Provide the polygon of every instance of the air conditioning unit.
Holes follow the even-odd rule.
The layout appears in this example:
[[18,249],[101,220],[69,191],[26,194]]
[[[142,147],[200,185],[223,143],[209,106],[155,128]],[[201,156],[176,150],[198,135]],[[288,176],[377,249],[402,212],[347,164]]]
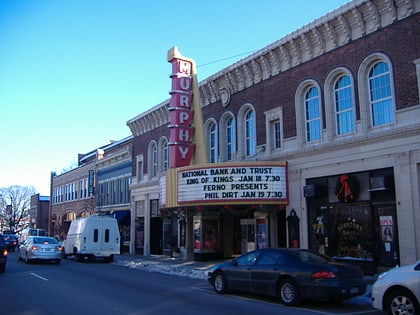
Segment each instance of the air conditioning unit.
[[392,188],[392,177],[390,176],[376,176],[370,178],[370,187],[369,191],[374,191],[387,190]]
[[306,198],[311,197],[315,197],[316,195],[316,189],[315,185],[307,185],[303,187],[303,191],[305,199]]

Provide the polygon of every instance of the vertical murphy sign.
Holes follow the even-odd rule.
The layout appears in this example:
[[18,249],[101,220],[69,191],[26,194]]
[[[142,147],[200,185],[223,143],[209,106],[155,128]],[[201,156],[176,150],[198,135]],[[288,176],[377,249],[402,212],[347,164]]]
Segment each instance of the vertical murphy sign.
[[170,169],[190,165],[194,153],[195,147],[193,140],[194,129],[192,125],[192,121],[194,112],[192,108],[194,95],[193,94],[193,74],[194,65],[193,61],[181,56],[175,46],[168,51],[168,61],[172,66],[172,72],[170,76],[172,81],[170,93],[170,105],[168,109],[170,113],[170,124],[169,155],[170,159],[169,164]]
[[194,165],[203,165],[207,164],[206,145],[204,139],[203,121],[201,109],[197,76],[195,62],[191,59],[182,56],[176,46],[168,50],[167,60],[172,66],[171,77],[170,104],[168,108],[170,121],[169,126],[169,168],[162,179],[160,192],[161,196],[160,200],[162,208],[178,207],[177,169],[184,167],[188,167]]

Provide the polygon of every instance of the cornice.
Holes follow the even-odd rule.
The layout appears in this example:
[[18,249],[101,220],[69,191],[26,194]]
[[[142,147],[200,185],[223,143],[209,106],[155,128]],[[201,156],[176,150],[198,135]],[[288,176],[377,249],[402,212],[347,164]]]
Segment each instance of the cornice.
[[355,0],[344,5],[288,35],[278,40],[219,72],[209,77],[200,83],[200,92],[201,102],[203,107],[221,100],[221,93],[214,93],[226,88],[233,94],[278,74],[331,51],[353,41],[410,16],[419,11],[419,0]]
[[[416,13],[420,10],[420,0],[354,0],[338,8],[250,55],[202,81],[199,85],[201,107],[220,101],[227,107],[226,100],[230,100],[230,95],[250,87],[310,60],[325,54],[350,42],[356,40]],[[167,110],[169,99],[128,121],[127,125],[134,136],[138,136],[168,123],[170,118]]]

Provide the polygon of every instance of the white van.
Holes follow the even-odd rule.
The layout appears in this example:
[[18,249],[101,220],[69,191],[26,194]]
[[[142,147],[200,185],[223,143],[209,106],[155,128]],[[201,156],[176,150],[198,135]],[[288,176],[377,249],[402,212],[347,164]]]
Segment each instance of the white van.
[[73,254],[75,261],[79,261],[91,259],[102,258],[109,262],[113,261],[114,254],[120,254],[120,235],[117,222],[115,218],[101,214],[96,214],[90,216],[76,219],[71,222],[66,239],[62,242],[63,252],[62,250],[63,259]]
[[22,230],[19,237],[19,244],[21,244],[30,236],[48,236],[48,234],[46,230],[45,229],[27,228],[23,230]]

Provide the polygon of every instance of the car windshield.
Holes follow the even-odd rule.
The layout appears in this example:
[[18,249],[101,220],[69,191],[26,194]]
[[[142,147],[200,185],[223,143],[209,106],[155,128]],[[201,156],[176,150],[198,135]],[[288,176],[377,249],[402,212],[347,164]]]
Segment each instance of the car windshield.
[[58,242],[58,241],[52,238],[34,238],[34,244],[57,244]]

